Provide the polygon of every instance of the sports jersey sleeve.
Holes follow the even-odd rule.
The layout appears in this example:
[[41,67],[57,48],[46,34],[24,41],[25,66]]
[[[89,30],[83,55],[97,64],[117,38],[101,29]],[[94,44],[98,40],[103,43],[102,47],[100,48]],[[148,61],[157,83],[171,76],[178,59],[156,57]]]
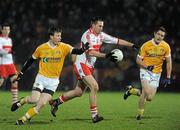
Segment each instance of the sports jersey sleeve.
[[102,31],[103,41],[103,42],[107,43],[116,44],[118,43],[118,38],[114,37],[103,32]]
[[88,42],[90,44],[90,48],[88,49],[94,49],[91,47],[93,47],[91,43],[91,38],[90,33],[86,33],[82,35],[81,40],[81,45],[80,45],[82,48],[82,43],[84,43],[84,44]]
[[86,43],[87,42],[91,42],[90,39],[90,34],[83,34],[81,38],[81,42]]
[[146,54],[146,50],[145,52],[146,45],[144,45],[146,44],[142,45],[139,51],[138,57],[139,56],[140,58],[144,58]]
[[40,49],[41,51],[40,47],[37,47],[33,54],[32,55],[33,58],[36,59],[40,58]]
[[171,56],[171,49],[169,45],[167,43],[166,50],[165,57],[167,57]]
[[88,42],[89,44],[89,48],[87,52],[86,50],[87,54],[90,50],[95,50],[94,45],[93,47],[92,40],[93,40],[91,36],[91,33],[87,32],[88,33],[84,33],[81,38],[80,48],[81,46],[82,48],[82,43],[84,43],[84,44]]

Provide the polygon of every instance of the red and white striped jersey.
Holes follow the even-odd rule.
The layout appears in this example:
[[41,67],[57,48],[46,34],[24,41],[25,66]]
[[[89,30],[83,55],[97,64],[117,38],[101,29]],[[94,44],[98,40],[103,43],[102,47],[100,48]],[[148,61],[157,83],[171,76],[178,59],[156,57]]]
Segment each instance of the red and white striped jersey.
[[117,44],[118,40],[118,38],[114,37],[111,36],[103,32],[102,32],[99,34],[98,35],[94,33],[92,29],[91,28],[89,29],[82,35],[81,40],[81,44],[84,43],[89,42],[90,46],[89,50],[84,53],[80,55],[77,55],[75,63],[76,65],[80,63],[84,63],[85,64],[89,67],[94,68],[94,65],[96,61],[96,57],[89,56],[87,55],[90,50],[92,50],[99,51],[101,46],[103,42],[113,44]]
[[13,59],[11,51],[12,53],[12,42],[11,38],[2,36],[0,36],[0,65],[13,64]]

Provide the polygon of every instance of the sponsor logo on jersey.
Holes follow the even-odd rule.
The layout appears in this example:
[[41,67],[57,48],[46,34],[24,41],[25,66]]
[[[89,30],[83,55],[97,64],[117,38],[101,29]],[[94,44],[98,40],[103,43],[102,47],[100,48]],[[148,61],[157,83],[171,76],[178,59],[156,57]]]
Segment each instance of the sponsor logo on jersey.
[[41,60],[45,63],[51,63],[60,62],[61,58],[48,57],[46,57]]

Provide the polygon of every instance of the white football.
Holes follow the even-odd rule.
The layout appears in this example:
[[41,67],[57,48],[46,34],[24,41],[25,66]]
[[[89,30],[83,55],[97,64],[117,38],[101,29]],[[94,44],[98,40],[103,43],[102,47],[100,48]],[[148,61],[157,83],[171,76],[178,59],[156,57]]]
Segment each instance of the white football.
[[114,52],[115,53],[111,56],[116,56],[116,58],[114,58],[118,61],[116,62],[119,62],[123,60],[123,52],[119,49],[115,49],[110,52]]

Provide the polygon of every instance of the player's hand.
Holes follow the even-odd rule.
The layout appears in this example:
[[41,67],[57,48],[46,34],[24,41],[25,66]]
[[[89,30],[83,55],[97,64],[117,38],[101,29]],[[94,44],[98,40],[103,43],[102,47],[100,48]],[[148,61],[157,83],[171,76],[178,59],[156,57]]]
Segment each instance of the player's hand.
[[152,64],[151,66],[147,66],[147,68],[146,69],[150,71],[151,71],[155,68],[154,67]]
[[138,52],[140,47],[138,45],[134,44],[133,43],[132,47],[134,50]]
[[171,82],[170,78],[166,78],[162,81],[162,85],[165,87],[169,86],[171,83]]
[[16,80],[19,81],[23,75],[23,73],[21,71],[18,75]]
[[113,62],[117,62],[117,58],[116,60],[117,57],[112,55],[115,53],[113,52],[109,52],[111,53],[107,53],[105,57],[107,59],[108,59]]
[[89,43],[88,42],[84,43],[86,44],[82,43],[82,50],[85,51],[89,49]]
[[17,77],[13,82],[19,81],[21,78],[23,74],[24,73],[20,72]]

